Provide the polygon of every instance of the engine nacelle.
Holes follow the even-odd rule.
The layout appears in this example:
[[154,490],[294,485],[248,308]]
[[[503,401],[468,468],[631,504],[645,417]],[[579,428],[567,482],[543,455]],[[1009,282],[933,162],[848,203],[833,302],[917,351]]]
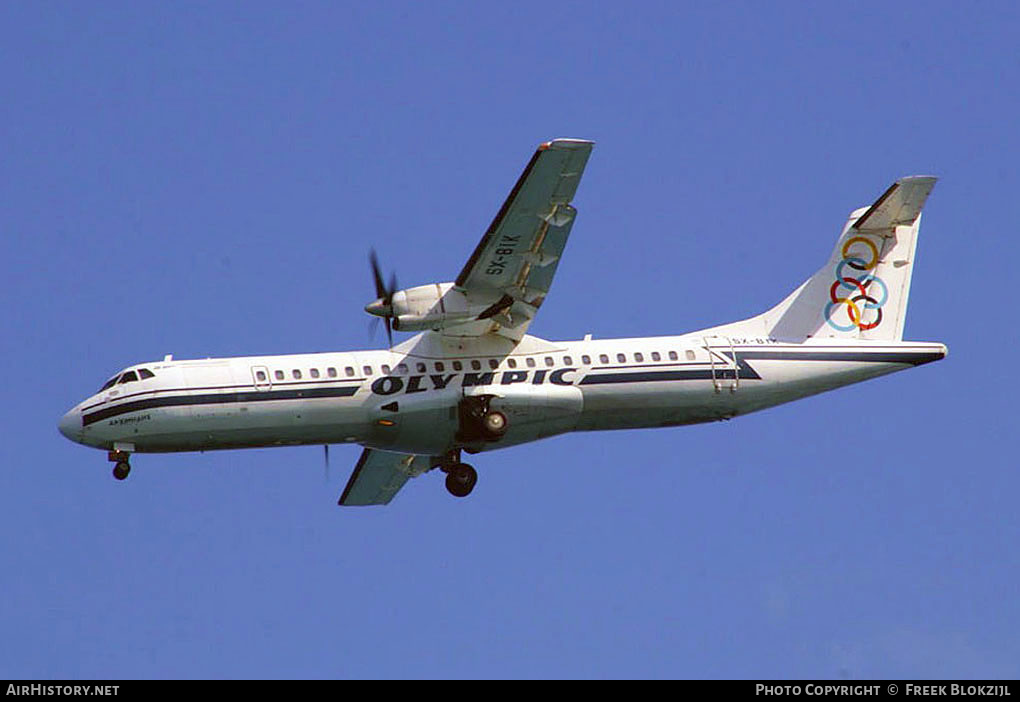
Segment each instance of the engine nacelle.
[[438,329],[472,321],[485,309],[486,305],[482,304],[471,305],[465,294],[455,288],[453,283],[441,283],[421,286],[398,291],[393,294],[392,301],[393,329],[400,331],[420,331],[430,329]]

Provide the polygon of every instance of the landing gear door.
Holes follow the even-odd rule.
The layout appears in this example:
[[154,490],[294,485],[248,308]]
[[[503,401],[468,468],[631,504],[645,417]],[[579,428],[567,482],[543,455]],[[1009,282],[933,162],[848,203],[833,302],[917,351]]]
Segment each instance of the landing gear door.
[[272,383],[270,374],[266,366],[253,366],[251,369],[253,383],[256,389],[262,391],[267,391],[271,389]]

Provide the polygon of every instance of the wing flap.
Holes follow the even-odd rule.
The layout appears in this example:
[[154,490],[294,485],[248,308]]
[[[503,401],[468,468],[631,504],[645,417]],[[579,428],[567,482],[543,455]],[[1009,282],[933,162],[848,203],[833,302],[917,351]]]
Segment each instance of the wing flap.
[[398,453],[366,448],[363,452],[338,502],[342,506],[384,505],[389,503],[410,477],[416,477],[431,468],[431,459],[427,456]]

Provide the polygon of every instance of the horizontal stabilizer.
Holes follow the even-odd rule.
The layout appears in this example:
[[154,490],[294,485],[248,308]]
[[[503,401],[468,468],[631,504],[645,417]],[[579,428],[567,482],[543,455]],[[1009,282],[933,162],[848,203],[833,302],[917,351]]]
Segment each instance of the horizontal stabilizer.
[[937,179],[931,176],[909,176],[898,180],[852,225],[855,230],[883,230],[902,225],[912,225],[918,217]]

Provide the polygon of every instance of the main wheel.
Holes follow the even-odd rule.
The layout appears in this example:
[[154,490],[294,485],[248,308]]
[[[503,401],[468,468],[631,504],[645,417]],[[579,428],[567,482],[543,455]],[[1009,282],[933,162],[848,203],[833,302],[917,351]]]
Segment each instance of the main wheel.
[[448,491],[453,495],[457,497],[464,497],[471,493],[477,481],[477,473],[473,467],[467,464],[461,463],[450,468],[447,474],[445,483]]
[[498,411],[491,411],[483,417],[482,424],[483,428],[486,434],[489,438],[500,438],[506,433],[508,420],[505,415]]
[[127,478],[130,472],[130,464],[126,461],[118,461],[113,470],[113,477],[118,480],[123,480]]

